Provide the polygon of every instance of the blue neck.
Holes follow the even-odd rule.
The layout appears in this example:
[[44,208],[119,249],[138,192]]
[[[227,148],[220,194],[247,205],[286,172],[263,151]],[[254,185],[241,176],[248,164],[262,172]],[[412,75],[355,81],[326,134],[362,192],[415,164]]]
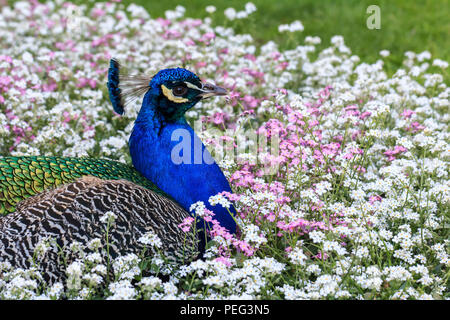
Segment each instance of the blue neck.
[[[130,152],[133,164],[138,171],[154,183],[163,191],[169,195],[188,212],[191,204],[202,200],[206,207],[215,213],[215,219],[231,233],[236,233],[236,224],[228,210],[218,205],[212,207],[208,201],[209,197],[223,191],[232,192],[228,182],[218,166],[214,161],[204,161],[212,158],[203,144],[183,117],[176,120],[167,120],[156,108],[159,104],[156,93],[151,90],[145,95],[142,107],[136,120],[129,142]],[[183,157],[191,160],[184,163],[176,163]],[[204,159],[199,161],[199,149]],[[230,211],[235,215],[235,210],[231,206]],[[204,227],[202,220],[198,227]],[[180,153],[180,146],[184,147]]]

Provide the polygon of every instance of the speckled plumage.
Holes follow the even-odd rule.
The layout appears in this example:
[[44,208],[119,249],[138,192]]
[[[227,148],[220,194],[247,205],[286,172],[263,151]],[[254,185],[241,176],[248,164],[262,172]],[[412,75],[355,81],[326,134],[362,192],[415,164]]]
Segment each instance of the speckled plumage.
[[[112,258],[130,253],[141,254],[145,246],[137,240],[146,233],[150,231],[158,235],[162,242],[162,250],[169,259],[176,263],[182,263],[195,258],[198,254],[198,239],[191,234],[184,233],[178,226],[189,214],[174,202],[152,191],[125,180],[103,180],[93,177],[85,177],[29,198],[17,204],[17,211],[4,217],[0,217],[0,261],[8,261],[16,268],[27,268],[31,266],[30,260],[33,256],[35,246],[44,238],[54,239],[59,246],[52,245],[42,261],[39,261],[38,269],[50,283],[65,280],[65,263],[70,264],[76,258],[68,247],[75,240],[83,245],[95,238],[102,239],[102,243],[106,244],[105,223],[99,219],[107,212],[111,210],[117,217],[108,233],[109,253]],[[68,260],[63,263],[58,247],[62,249]],[[153,252],[150,248],[146,255],[151,256]]]
[[18,202],[26,198],[37,194],[47,189],[56,187],[61,184],[71,182],[85,175],[89,175],[105,179],[125,179],[136,183],[158,193],[165,194],[153,184],[153,183],[141,175],[134,167],[115,161],[100,159],[87,158],[27,156],[23,157],[6,157],[0,158],[0,215],[5,215],[15,211],[15,207]]

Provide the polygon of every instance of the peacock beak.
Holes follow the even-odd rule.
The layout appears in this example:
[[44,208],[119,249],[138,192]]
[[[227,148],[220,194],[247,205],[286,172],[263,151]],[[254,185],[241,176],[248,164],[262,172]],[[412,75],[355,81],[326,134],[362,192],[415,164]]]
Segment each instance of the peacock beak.
[[210,83],[203,83],[202,89],[202,93],[199,93],[203,100],[204,99],[215,96],[223,96],[228,94],[228,91],[224,88],[214,85]]

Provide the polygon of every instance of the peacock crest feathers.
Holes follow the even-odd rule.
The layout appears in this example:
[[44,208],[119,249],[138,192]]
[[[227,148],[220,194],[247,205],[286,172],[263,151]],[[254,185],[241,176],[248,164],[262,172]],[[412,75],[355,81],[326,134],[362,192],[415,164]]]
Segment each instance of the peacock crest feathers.
[[179,82],[180,79],[193,83],[195,88],[202,92],[206,92],[203,87],[199,77],[195,74],[183,68],[170,68],[159,71],[156,75],[152,76],[135,74],[137,75],[131,75],[127,73],[123,67],[115,58],[110,60],[110,66],[108,70],[108,80],[107,85],[110,99],[112,103],[115,112],[121,115],[125,112],[126,106],[140,96],[147,92],[152,86],[157,87],[164,83],[170,82],[174,83]]
[[138,97],[145,93],[150,87],[150,82],[152,77],[144,75],[129,75],[124,72],[123,68],[116,59],[110,59],[110,66],[108,72],[108,80],[107,85],[110,99],[112,103],[115,112],[121,115],[123,114],[126,106],[128,104]]

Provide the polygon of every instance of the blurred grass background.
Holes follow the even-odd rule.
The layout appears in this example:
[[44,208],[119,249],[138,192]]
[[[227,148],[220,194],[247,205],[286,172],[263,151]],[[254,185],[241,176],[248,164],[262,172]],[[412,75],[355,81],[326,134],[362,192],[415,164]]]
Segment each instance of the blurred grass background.
[[[379,58],[379,52],[384,49],[389,50],[392,54],[387,60],[391,67],[400,67],[405,51],[413,51],[417,53],[427,50],[431,52],[432,57],[450,61],[450,0],[289,0],[250,0],[257,6],[257,11],[251,15],[249,19],[228,21],[222,12],[228,7],[232,7],[239,11],[244,9],[246,1],[238,0],[223,0],[219,1],[205,0],[191,0],[187,1],[177,0],[121,0],[125,5],[136,3],[146,8],[152,17],[164,17],[164,11],[173,9],[179,4],[186,8],[186,17],[203,18],[209,15],[204,9],[209,5],[213,5],[218,9],[212,16],[215,25],[221,25],[232,26],[238,33],[250,33],[259,44],[272,40],[280,44],[281,48],[289,48],[303,43],[303,39],[309,35],[322,37],[321,49],[329,46],[329,40],[334,35],[343,35],[347,46],[365,62],[373,62]],[[370,14],[366,13],[367,7],[371,5],[378,5],[381,10],[381,29],[367,29],[366,21]],[[306,29],[302,32],[296,32],[291,36],[286,33],[278,33],[278,25],[292,22],[299,19]],[[85,3],[92,6],[93,1],[83,0],[72,0],[76,3]],[[14,0],[7,0],[10,4]]]

